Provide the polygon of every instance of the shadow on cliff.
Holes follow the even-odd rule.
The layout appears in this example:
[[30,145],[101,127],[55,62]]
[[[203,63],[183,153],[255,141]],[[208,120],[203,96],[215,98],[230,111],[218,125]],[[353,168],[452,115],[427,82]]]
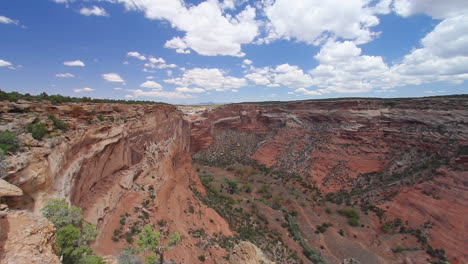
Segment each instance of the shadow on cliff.
[[5,244],[8,238],[8,236],[10,229],[10,225],[6,215],[0,214],[0,260],[3,259],[3,258],[5,254]]

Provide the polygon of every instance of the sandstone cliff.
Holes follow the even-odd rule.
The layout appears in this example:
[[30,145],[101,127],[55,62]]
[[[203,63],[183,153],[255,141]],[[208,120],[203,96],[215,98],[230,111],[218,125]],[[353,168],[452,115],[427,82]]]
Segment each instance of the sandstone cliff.
[[[20,188],[25,193],[21,196],[3,198],[9,207],[16,210],[27,209],[39,214],[39,210],[48,199],[55,197],[66,197],[70,202],[83,208],[85,219],[94,223],[100,230],[100,234],[94,245],[96,252],[102,255],[117,255],[121,249],[133,244],[124,238],[113,242],[115,230],[120,228],[124,233],[130,229],[129,223],[136,224],[142,215],[147,215],[144,220],[155,225],[157,221],[163,220],[168,223],[163,227],[167,233],[177,231],[185,237],[180,246],[186,249],[178,253],[168,252],[167,258],[186,263],[194,263],[193,255],[206,254],[220,257],[225,254],[223,250],[215,248],[204,250],[193,247],[188,233],[191,229],[206,228],[210,234],[215,233],[231,234],[228,225],[214,211],[199,203],[188,187],[199,188],[199,180],[192,167],[189,149],[190,124],[174,106],[166,105],[73,104],[54,105],[48,102],[29,102],[21,101],[17,103],[3,102],[0,109],[3,109],[1,130],[15,130],[21,140],[22,151],[7,159],[7,165],[3,179]],[[36,118],[47,125],[47,136],[42,140],[33,140],[24,128]],[[67,132],[62,132],[55,128],[52,121],[47,117],[51,114],[68,125]],[[122,215],[127,215],[127,226],[120,226],[119,221]],[[186,213],[189,207],[197,214]],[[150,185],[152,195],[148,194]],[[149,196],[153,197],[149,204]],[[142,206],[147,199],[147,204]]]

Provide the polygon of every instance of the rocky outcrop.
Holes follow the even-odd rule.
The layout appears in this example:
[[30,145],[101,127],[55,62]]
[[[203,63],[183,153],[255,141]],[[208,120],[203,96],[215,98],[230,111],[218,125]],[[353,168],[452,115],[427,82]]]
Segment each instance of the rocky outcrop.
[[231,253],[229,260],[229,264],[275,264],[268,260],[265,256],[262,251],[253,244],[249,242],[243,241],[234,247],[233,251]]
[[23,193],[21,189],[9,183],[2,179],[0,179],[0,197],[5,196],[19,196],[23,195]]
[[61,263],[59,259],[55,254],[55,230],[53,224],[43,218],[36,216],[29,212],[23,211],[12,211],[6,214],[0,215],[0,262],[6,264],[17,264],[21,263],[42,264],[57,264]]
[[[156,220],[167,220],[167,228],[172,232],[177,231],[186,238],[180,246],[185,247],[184,254],[167,254],[168,258],[185,263],[194,263],[193,255],[202,254],[202,249],[194,248],[189,233],[190,229],[205,228],[208,234],[219,233],[228,235],[232,234],[225,220],[216,213],[200,203],[189,188],[201,188],[198,177],[192,167],[189,149],[190,124],[174,106],[157,104],[153,105],[90,104],[83,103],[54,105],[47,102],[23,102],[13,103],[3,102],[0,107],[4,112],[1,117],[9,122],[0,124],[0,130],[16,131],[21,141],[23,150],[8,158],[5,180],[21,188],[25,192],[21,197],[5,199],[11,209],[28,209],[39,215],[39,210],[48,199],[55,197],[63,197],[83,209],[85,219],[97,225],[101,232],[93,246],[98,255],[118,255],[120,249],[133,245],[123,238],[119,241],[113,241],[114,231],[120,227],[119,220],[122,214],[129,214],[129,221],[141,220],[135,212],[135,208],[141,208],[144,201],[149,199],[148,187],[152,186],[154,204],[146,210],[149,215],[146,219],[156,226]],[[47,135],[41,140],[32,140],[24,127],[37,118],[47,127]],[[67,124],[67,131],[59,131],[48,116],[52,113],[59,120]],[[226,253],[221,249],[214,248],[206,250],[220,257]],[[187,211],[190,206],[197,214],[188,215]]]

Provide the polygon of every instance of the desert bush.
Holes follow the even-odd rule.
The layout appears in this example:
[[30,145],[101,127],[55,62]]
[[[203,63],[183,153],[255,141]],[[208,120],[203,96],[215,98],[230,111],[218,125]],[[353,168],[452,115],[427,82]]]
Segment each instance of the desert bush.
[[19,148],[19,141],[17,137],[15,132],[6,130],[7,131],[0,131],[0,149],[2,152],[2,154],[11,153],[15,153]]
[[337,211],[340,214],[348,218],[348,224],[352,226],[359,226],[359,222],[360,216],[358,212],[354,209],[348,208],[344,209],[341,209]]
[[66,131],[67,129],[67,125],[62,121],[58,119],[53,115],[49,115],[49,118],[53,123],[56,129],[63,130],[61,131]]
[[47,131],[45,125],[41,123],[39,119],[36,118],[34,121],[26,126],[27,131],[32,134],[32,137],[37,140],[42,140],[45,135]]
[[117,257],[117,260],[118,264],[143,264],[143,262],[141,258],[135,255],[135,249],[131,248],[124,248]]

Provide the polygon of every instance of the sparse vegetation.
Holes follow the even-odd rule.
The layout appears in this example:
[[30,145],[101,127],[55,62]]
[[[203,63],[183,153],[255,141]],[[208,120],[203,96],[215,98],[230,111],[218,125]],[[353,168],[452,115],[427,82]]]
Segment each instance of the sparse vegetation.
[[358,212],[354,209],[348,208],[344,209],[341,209],[337,211],[340,214],[344,216],[348,219],[348,224],[352,226],[356,227],[360,225],[359,220],[360,220],[360,216]]
[[11,102],[15,102],[19,100],[34,101],[49,101],[54,104],[67,103],[71,102],[72,103],[80,102],[89,103],[110,103],[133,104],[166,104],[164,103],[151,101],[135,100],[125,100],[105,99],[101,99],[86,97],[74,97],[59,95],[49,95],[44,92],[38,95],[32,95],[28,93],[24,94],[17,92],[7,92],[0,90],[0,100],[6,100]]

